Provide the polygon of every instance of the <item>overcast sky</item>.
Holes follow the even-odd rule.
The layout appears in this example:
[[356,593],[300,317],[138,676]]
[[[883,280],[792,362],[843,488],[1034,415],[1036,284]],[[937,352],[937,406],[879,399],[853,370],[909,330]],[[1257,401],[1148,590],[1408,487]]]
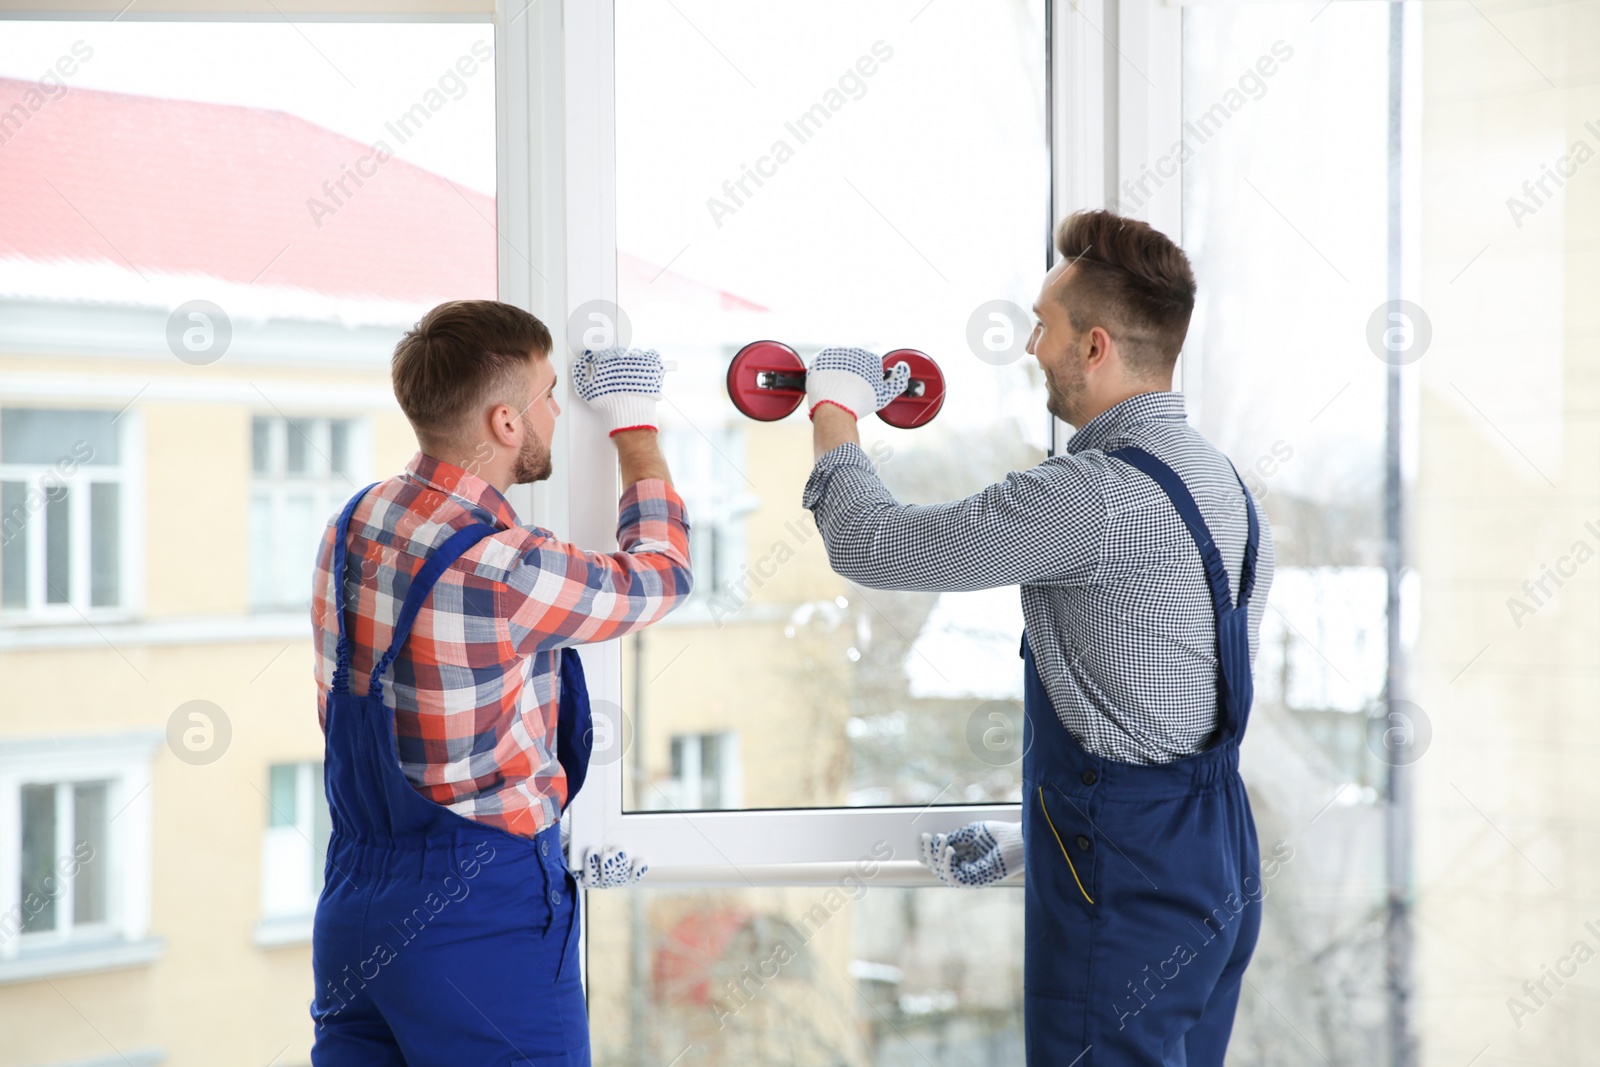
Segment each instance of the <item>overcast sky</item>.
[[487,194],[495,194],[493,69],[486,65],[451,91],[453,97],[424,128],[402,146],[383,126],[414,105],[479,41],[492,53],[493,33],[490,23],[380,23],[338,24],[314,22],[53,22],[7,21],[0,36],[0,75],[36,79],[81,39],[94,53],[67,82],[71,86],[284,110],[370,145],[381,139],[401,158]]

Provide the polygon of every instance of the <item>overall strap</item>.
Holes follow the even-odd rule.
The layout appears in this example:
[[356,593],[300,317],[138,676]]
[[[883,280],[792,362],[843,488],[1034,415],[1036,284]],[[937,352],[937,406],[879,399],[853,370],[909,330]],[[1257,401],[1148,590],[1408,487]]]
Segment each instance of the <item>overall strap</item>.
[[1246,502],[1248,530],[1240,578],[1240,589],[1237,606],[1231,603],[1227,572],[1214,540],[1190,492],[1179,477],[1167,464],[1140,448],[1127,446],[1105,453],[1118,456],[1153,479],[1163,489],[1188,528],[1202,558],[1214,605],[1217,638],[1219,718],[1217,736],[1226,742],[1243,736],[1253,698],[1253,684],[1249,648],[1249,602],[1253,589],[1259,538],[1259,529],[1252,497],[1234,469]]
[[340,693],[347,691],[350,666],[350,647],[345,625],[345,585],[346,542],[348,527],[357,504],[371,488],[379,483],[374,482],[359,491],[349,500],[340,514],[335,533],[332,572],[334,579],[333,607],[337,622],[336,663],[331,686],[331,692]]
[[559,652],[559,700],[557,718],[557,758],[564,770],[567,782],[566,808],[583,786],[592,757],[594,740],[593,716],[580,655],[575,648],[565,647]]
[[[1195,541],[1203,563],[1216,612],[1220,616],[1235,607],[1229,588],[1228,576],[1222,557],[1191,493],[1171,467],[1143,449],[1129,445],[1105,452],[1129,463],[1156,481],[1170,499]],[[1246,607],[1253,589],[1258,541],[1258,525],[1252,499],[1235,470],[1247,505],[1248,531],[1237,607]]]
[[1238,607],[1247,607],[1253,592],[1259,541],[1259,530],[1257,516],[1252,496],[1244,485],[1235,467],[1234,472],[1241,485],[1246,503],[1248,532],[1246,546],[1241,569],[1241,580]]
[[416,617],[438,578],[463,554],[484,538],[498,532],[494,527],[480,522],[458,530],[432,552],[418,572],[412,579],[396,622],[390,646],[374,665],[369,681],[368,696],[382,697],[381,677],[395,659],[409,634]]

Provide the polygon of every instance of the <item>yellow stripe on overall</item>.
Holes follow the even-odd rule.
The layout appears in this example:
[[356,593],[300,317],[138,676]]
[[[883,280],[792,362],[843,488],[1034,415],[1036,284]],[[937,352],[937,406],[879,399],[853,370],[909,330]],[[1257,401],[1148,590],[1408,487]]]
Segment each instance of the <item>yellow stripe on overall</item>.
[[1049,814],[1044,798],[1042,784],[1038,789],[1039,802],[1048,824],[1066,860],[1080,891],[1088,902],[1093,904],[1094,902],[1085,889],[1076,869]]

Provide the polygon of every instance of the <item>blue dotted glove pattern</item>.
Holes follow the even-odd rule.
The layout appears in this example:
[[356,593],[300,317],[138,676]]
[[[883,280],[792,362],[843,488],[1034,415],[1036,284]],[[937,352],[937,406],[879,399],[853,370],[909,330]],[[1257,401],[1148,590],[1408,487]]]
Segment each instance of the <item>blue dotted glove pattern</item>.
[[814,374],[819,371],[844,371],[860,377],[872,388],[875,402],[874,411],[879,410],[906,391],[912,373],[909,364],[902,362],[895,364],[886,379],[882,363],[882,358],[865,349],[848,347],[831,347],[818,352],[807,373]]
[[[981,821],[968,824],[950,833],[922,834],[922,861],[943,883],[964,888],[976,888],[997,883],[1022,870],[1020,829],[1016,824]],[[996,835],[996,831],[1006,839],[1002,842]]]
[[587,351],[573,365],[574,390],[585,400],[592,402],[602,397],[623,394],[656,398],[660,395],[664,378],[664,368],[661,356],[655,349],[626,349],[614,347],[597,351]]
[[601,889],[625,887],[640,882],[649,867],[644,861],[630,862],[629,854],[625,850],[609,848],[602,852],[588,849],[582,863],[573,872],[580,884],[587,889]]

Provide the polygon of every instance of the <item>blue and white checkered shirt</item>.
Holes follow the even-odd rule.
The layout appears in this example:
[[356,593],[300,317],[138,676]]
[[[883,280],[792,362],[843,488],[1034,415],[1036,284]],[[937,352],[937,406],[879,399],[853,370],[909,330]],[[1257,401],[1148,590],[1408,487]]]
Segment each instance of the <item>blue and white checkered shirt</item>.
[[[1062,722],[1086,750],[1104,758],[1143,764],[1168,762],[1201,751],[1216,726],[1218,672],[1213,607],[1198,549],[1172,503],[1152,479],[1104,451],[1135,443],[1172,467],[1192,493],[1228,568],[1231,594],[1237,596],[1247,528],[1244,493],[1227,458],[1187,423],[1182,394],[1158,390],[1133,396],[1093,418],[1070,439],[1066,452],[961,500],[931,505],[900,505],[882,484],[862,448],[847,443],[820,458],[806,484],[803,505],[812,510],[836,572],[864,587],[901,590],[956,591],[1020,584],[1024,620],[1044,686]],[[1257,502],[1260,538],[1249,620],[1250,654],[1255,656],[1273,574],[1273,543],[1265,512]]]

